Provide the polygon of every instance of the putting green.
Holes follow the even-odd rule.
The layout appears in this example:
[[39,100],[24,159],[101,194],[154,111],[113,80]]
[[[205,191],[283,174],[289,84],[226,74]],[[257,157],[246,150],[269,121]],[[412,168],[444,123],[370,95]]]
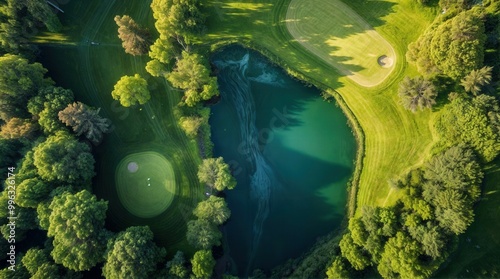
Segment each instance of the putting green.
[[286,25],[289,32],[301,45],[314,54],[360,85],[367,87],[376,86],[385,80],[393,70],[396,60],[396,55],[393,47],[361,17],[348,6],[339,0],[291,0],[286,16]]
[[169,161],[163,156],[156,152],[141,152],[131,154],[122,159],[116,168],[115,175],[116,187],[119,199],[124,207],[133,215],[144,218],[150,218],[158,215],[165,211],[172,202],[175,195],[176,186],[175,183],[175,175],[172,167]]

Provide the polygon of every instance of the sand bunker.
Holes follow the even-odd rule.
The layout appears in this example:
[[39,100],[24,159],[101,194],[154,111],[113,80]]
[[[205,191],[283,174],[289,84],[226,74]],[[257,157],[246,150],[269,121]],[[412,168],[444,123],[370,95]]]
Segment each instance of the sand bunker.
[[383,55],[378,58],[378,63],[381,67],[386,68],[390,68],[393,64],[393,59],[385,55]]

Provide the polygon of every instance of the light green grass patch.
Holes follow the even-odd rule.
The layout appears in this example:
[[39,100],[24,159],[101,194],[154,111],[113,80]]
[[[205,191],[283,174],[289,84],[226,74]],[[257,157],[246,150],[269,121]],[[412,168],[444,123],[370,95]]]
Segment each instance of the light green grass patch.
[[286,16],[286,26],[291,35],[308,50],[338,70],[340,74],[345,75],[361,86],[370,87],[375,86],[383,82],[393,70],[396,57],[395,52],[391,45],[362,18],[347,5],[338,0],[291,0]]
[[173,200],[175,195],[175,174],[169,161],[164,157],[158,153],[149,151],[131,154],[122,159],[116,168],[115,177],[117,193],[122,204],[129,212],[138,217],[147,218],[155,217],[163,212],[169,207]]

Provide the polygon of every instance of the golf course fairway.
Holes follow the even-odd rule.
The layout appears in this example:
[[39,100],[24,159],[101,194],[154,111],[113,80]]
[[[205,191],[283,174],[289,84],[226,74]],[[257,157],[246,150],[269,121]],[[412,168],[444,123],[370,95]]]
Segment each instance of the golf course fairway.
[[172,167],[169,161],[157,152],[142,152],[131,154],[122,159],[118,165],[115,172],[116,186],[118,196],[123,206],[132,214],[138,217],[147,218],[155,217],[163,212],[169,207],[173,200],[175,193],[175,175]]

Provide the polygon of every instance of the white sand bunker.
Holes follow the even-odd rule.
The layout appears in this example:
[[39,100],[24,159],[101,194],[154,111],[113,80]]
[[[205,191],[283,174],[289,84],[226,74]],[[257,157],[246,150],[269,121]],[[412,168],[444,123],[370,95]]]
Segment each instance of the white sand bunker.
[[385,55],[383,55],[378,58],[378,63],[381,67],[386,68],[388,68],[392,66],[393,64],[393,59]]
[[129,164],[128,162],[127,168],[129,172],[133,173],[137,172],[137,171],[139,167],[137,163],[135,162],[130,162]]

